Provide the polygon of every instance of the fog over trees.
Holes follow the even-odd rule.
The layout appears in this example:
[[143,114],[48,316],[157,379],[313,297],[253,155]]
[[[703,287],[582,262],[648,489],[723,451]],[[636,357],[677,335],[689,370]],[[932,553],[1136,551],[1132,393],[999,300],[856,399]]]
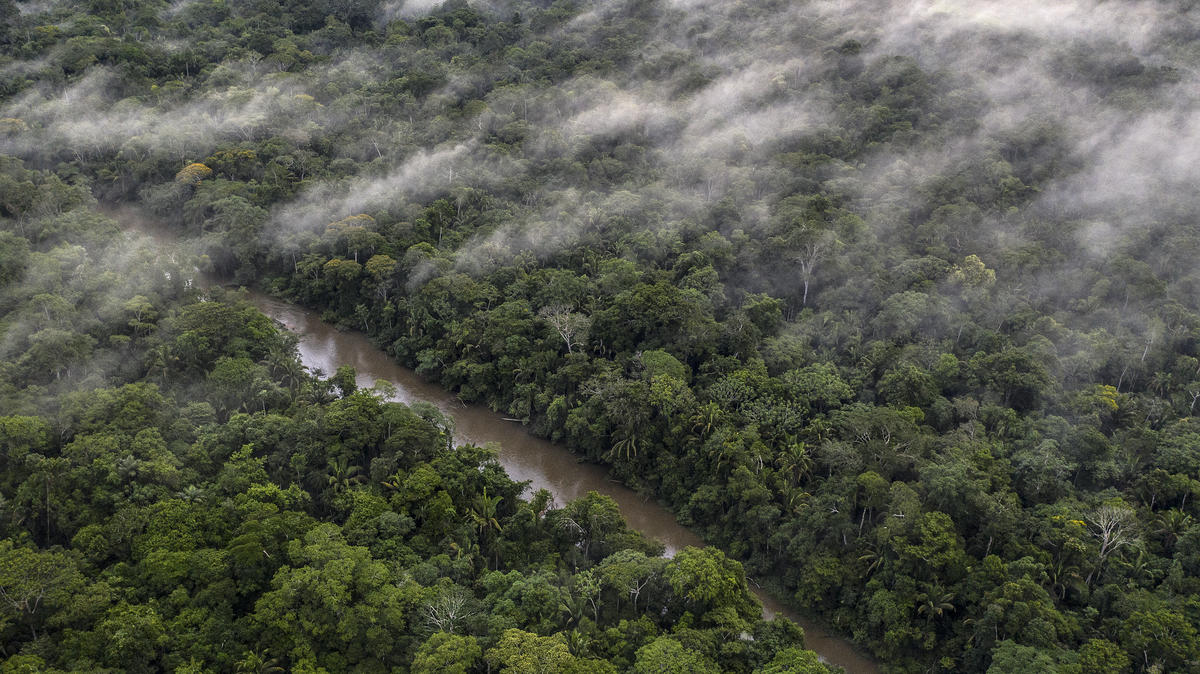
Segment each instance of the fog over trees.
[[[827,671],[788,621],[763,622],[746,577],[851,639],[886,672],[1163,672],[1200,671],[1200,227],[1200,50],[1200,9],[1183,0],[1034,2],[606,0],[0,1],[0,657],[14,670],[277,671]],[[486,448],[454,446],[447,418],[355,387],[354,372],[308,373],[297,359],[294,339],[247,303],[236,286],[256,286],[359,332],[427,379],[516,420],[669,508],[714,546],[665,558],[600,495],[560,505],[509,480]]]

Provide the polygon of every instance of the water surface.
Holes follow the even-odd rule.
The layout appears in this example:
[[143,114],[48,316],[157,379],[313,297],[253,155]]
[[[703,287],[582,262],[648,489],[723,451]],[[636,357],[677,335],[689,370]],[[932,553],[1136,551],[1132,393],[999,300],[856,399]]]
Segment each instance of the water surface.
[[[381,379],[396,388],[395,400],[407,403],[427,401],[455,420],[455,441],[479,445],[499,443],[499,461],[513,480],[529,482],[531,490],[547,489],[560,506],[593,490],[613,498],[630,526],[663,543],[669,557],[685,546],[703,547],[703,541],[692,531],[679,524],[672,513],[663,506],[610,479],[601,466],[581,462],[565,448],[529,434],[523,426],[479,405],[467,405],[441,387],[423,380],[413,371],[401,366],[359,332],[342,332],[320,319],[317,313],[258,292],[250,293],[255,306],[300,336],[299,350],[304,366],[331,374],[344,365],[355,367],[359,386],[369,388]],[[771,596],[751,586],[763,605],[766,618],[784,615],[805,628],[807,646],[822,656],[826,661],[844,667],[849,674],[873,674],[879,671],[874,663],[853,650],[849,642],[782,605]]]
[[[359,387],[370,388],[378,381],[389,382],[396,390],[395,400],[406,403],[425,401],[433,404],[455,421],[455,442],[482,445],[497,442],[499,446],[499,461],[513,480],[530,482],[530,490],[547,489],[560,506],[593,490],[613,498],[630,526],[663,543],[667,557],[687,546],[703,547],[704,543],[695,533],[679,524],[667,508],[610,479],[603,467],[581,462],[565,448],[530,435],[523,426],[479,405],[467,405],[441,387],[423,380],[415,372],[399,365],[361,333],[340,331],[320,319],[317,313],[259,292],[250,292],[250,299],[258,308],[299,336],[299,354],[305,366],[332,374],[340,366],[349,365],[356,369]],[[772,597],[751,584],[751,589],[762,603],[766,619],[782,614],[805,629],[807,647],[815,651],[827,662],[844,667],[849,674],[877,674],[877,665],[854,650],[850,642],[781,604]],[[98,210],[120,222],[125,229],[149,236],[171,254],[178,252],[180,230],[134,206],[103,204]],[[197,270],[194,282],[203,285],[216,282]]]

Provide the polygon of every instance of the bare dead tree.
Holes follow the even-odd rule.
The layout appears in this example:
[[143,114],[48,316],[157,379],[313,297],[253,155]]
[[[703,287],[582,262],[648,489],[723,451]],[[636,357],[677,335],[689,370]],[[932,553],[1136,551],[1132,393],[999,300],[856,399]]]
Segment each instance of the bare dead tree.
[[591,319],[585,315],[573,312],[571,306],[562,304],[546,305],[539,311],[539,315],[554,327],[564,342],[570,354],[575,348],[585,341],[591,324]]
[[478,612],[470,606],[471,595],[465,590],[457,587],[439,593],[436,598],[425,604],[423,611],[426,622],[436,631],[443,631],[453,635],[458,623]]
[[815,231],[805,230],[804,234],[805,242],[793,255],[793,259],[799,264],[802,278],[803,287],[802,306],[807,306],[807,298],[809,294],[810,285],[815,276],[817,265],[835,246],[837,240],[832,231]]
[[1091,533],[1099,541],[1098,563],[1084,582],[1090,586],[1093,577],[1101,570],[1108,557],[1121,547],[1135,545],[1139,540],[1136,527],[1136,517],[1134,511],[1125,506],[1108,504],[1100,506],[1088,517]]

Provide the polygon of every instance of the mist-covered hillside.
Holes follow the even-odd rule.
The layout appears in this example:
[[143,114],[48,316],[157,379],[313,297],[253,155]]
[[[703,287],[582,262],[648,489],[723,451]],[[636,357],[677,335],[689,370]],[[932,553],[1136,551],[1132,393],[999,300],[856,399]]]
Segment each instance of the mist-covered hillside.
[[[370,337],[420,374],[526,424],[665,504],[763,584],[856,641],[890,672],[1168,672],[1200,670],[1200,421],[1193,419],[1200,396],[1200,162],[1200,7],[1182,1],[826,2],[667,0],[522,2],[125,0],[0,2],[0,280],[8,285],[0,299],[0,405],[36,416],[38,402],[149,375],[167,366],[150,345],[117,357],[100,323],[141,306],[111,302],[73,255],[136,271],[144,265],[127,246],[106,247],[115,224],[88,211],[134,207],[195,247],[170,263],[197,261],[216,277],[269,289]],[[680,638],[681,649],[729,670],[765,666],[767,654],[732,658],[715,642]],[[45,291],[88,316],[64,328],[43,289],[50,269],[73,291]],[[633,667],[584,638],[570,653]],[[138,292],[158,314],[185,289]],[[151,289],[180,277],[119,281]]]

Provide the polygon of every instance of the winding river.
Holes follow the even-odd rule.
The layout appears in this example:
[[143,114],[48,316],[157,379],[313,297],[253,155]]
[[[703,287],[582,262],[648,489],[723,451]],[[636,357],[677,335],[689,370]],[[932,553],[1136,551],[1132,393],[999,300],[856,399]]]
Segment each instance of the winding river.
[[[359,387],[372,387],[376,381],[386,381],[396,388],[395,400],[406,403],[422,401],[432,403],[454,420],[456,442],[483,445],[490,442],[499,443],[499,462],[515,481],[529,481],[531,490],[546,488],[560,506],[593,490],[613,498],[630,526],[663,543],[669,557],[684,547],[705,545],[695,533],[679,524],[669,510],[610,479],[602,466],[580,462],[567,449],[530,435],[521,424],[507,420],[483,406],[463,404],[457,397],[438,386],[422,380],[414,371],[400,366],[359,332],[342,332],[321,320],[317,313],[259,292],[250,292],[250,299],[259,309],[299,336],[299,353],[304,366],[331,374],[344,364],[356,368]],[[751,583],[751,589],[763,604],[765,617],[786,616],[804,628],[808,648],[817,652],[825,661],[843,667],[848,674],[878,674],[878,665],[854,650],[850,642],[788,608]],[[133,206],[104,204],[99,209],[129,229],[149,236],[165,247],[178,242],[175,231]]]
[[[547,488],[560,506],[593,490],[613,498],[630,526],[663,543],[668,557],[684,547],[705,545],[695,533],[679,524],[669,510],[608,478],[606,471],[598,465],[578,462],[577,458],[563,447],[530,435],[521,424],[507,420],[483,406],[462,404],[451,392],[424,381],[413,371],[400,366],[359,332],[342,332],[322,321],[316,313],[255,291],[250,297],[258,308],[300,336],[299,350],[304,366],[331,374],[343,364],[356,368],[359,387],[369,387],[379,380],[388,382],[396,388],[395,400],[406,403],[428,401],[455,420],[455,441],[480,445],[490,442],[499,443],[499,462],[515,481],[529,481],[532,490]],[[789,609],[769,595],[751,586],[763,604],[765,616],[785,615],[805,628],[807,646],[829,662],[844,667],[849,674],[875,674],[879,667],[852,649],[849,642]]]

